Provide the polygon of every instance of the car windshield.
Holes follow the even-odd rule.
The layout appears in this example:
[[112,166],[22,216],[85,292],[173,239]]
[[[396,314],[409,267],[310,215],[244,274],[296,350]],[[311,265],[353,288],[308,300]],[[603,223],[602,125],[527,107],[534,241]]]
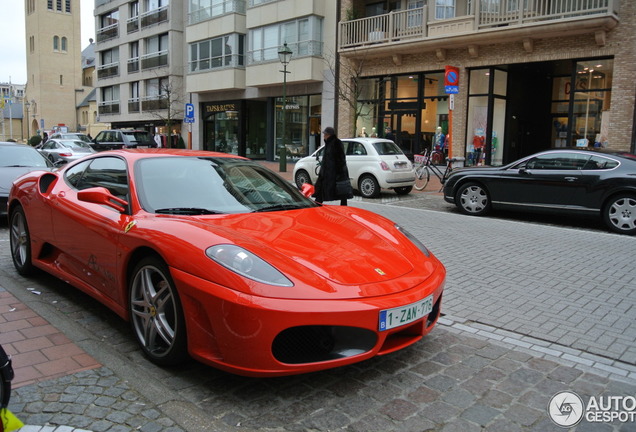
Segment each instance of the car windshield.
[[248,160],[225,158],[175,157],[141,159],[136,165],[135,176],[139,199],[142,206],[147,212],[170,214],[203,214],[261,212],[283,210],[290,210],[318,206],[313,201],[305,197],[291,184],[259,164]]
[[124,134],[129,137],[130,141],[133,142],[145,142],[150,140],[149,134],[146,132],[139,131],[141,132],[125,132]]
[[402,150],[392,141],[379,141],[373,143],[373,145],[379,155],[398,155],[403,154]]
[[48,160],[44,157],[36,150],[30,147],[19,145],[6,146],[2,145],[0,148],[0,167],[38,167],[47,168],[51,166]]
[[66,139],[79,140],[87,143],[91,143],[91,142],[90,138],[86,135],[82,134],[65,134],[67,135],[62,135],[62,138]]

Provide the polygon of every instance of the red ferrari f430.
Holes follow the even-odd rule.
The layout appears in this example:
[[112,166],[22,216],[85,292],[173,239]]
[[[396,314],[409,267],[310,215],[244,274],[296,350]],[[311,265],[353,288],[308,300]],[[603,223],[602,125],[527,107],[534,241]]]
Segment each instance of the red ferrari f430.
[[71,163],[56,171],[35,171],[15,180],[8,201],[11,254],[18,273],[27,275],[37,268],[58,277],[94,297],[128,321],[146,357],[160,365],[175,365],[189,356],[220,369],[246,376],[275,376],[311,372],[353,363],[396,351],[417,342],[434,327],[439,317],[446,274],[444,266],[419,240],[386,218],[362,209],[316,204],[297,188],[258,163],[237,156],[200,151],[161,149],[103,151]]

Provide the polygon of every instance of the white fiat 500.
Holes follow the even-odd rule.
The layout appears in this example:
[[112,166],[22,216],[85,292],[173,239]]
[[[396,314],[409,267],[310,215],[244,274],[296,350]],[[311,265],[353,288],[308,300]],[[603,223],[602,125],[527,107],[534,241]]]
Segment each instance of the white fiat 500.
[[[378,197],[381,189],[393,189],[399,195],[407,194],[411,191],[415,181],[415,174],[413,165],[398,146],[391,140],[376,138],[346,138],[341,140],[344,146],[350,179],[353,188],[366,198]],[[295,183],[299,188],[305,183],[314,184],[318,176],[319,168],[324,150],[324,144],[311,155],[301,159],[295,164],[293,176]]]

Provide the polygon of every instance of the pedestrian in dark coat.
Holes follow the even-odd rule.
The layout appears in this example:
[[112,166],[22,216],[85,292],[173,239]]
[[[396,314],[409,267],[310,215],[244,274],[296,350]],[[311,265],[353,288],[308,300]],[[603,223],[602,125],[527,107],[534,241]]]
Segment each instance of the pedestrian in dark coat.
[[336,181],[349,179],[349,177],[343,143],[337,137],[333,127],[326,127],[323,133],[325,144],[319,173],[315,186],[315,192],[314,196],[317,202],[321,203],[325,201],[341,200],[341,205],[347,205],[347,196],[338,196],[336,188]]

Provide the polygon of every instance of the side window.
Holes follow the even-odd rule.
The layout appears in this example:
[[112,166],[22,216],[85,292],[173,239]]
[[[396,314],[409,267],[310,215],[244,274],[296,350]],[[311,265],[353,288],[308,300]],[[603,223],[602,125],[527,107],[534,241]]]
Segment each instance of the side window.
[[91,161],[85,161],[87,162],[80,163],[67,170],[65,174],[65,178],[67,183],[76,189],[81,189],[80,186],[84,172]]
[[540,155],[529,160],[526,165],[526,169],[543,170],[577,170],[582,168],[585,164],[589,156],[575,153],[555,153],[544,155]]
[[103,157],[81,163],[68,170],[66,174],[66,181],[78,190],[82,190],[94,187],[104,187],[109,190],[112,194],[121,198],[126,198],[128,191],[128,182],[126,166],[125,162],[119,158],[111,157]]
[[619,162],[615,160],[604,157],[598,156],[592,156],[587,162],[583,168],[585,170],[605,170],[614,168],[618,166]]

